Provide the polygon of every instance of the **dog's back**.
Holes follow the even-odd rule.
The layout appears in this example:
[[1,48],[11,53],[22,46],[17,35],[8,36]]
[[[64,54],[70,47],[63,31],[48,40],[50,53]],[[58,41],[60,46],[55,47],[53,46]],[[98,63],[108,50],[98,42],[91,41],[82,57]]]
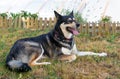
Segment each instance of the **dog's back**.
[[57,51],[59,49],[59,45],[58,44],[54,44],[56,43],[53,39],[51,33],[53,32],[49,32],[49,33],[41,35],[36,37],[21,39],[15,42],[15,43],[11,49],[7,57],[6,62],[6,66],[11,70],[23,72],[21,71],[27,71],[31,70],[31,69],[30,65],[34,65],[32,63],[35,59],[40,58],[38,57],[42,54],[46,56],[51,58],[52,57],[57,56],[60,52],[55,51],[57,47]]

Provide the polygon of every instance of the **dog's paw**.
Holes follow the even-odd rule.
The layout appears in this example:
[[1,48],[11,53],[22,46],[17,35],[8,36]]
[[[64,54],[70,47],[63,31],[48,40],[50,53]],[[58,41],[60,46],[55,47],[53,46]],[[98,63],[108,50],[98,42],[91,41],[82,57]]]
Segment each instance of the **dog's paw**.
[[108,54],[103,52],[98,55],[100,56],[108,56],[106,55]]
[[52,64],[49,62],[42,62],[46,65]]

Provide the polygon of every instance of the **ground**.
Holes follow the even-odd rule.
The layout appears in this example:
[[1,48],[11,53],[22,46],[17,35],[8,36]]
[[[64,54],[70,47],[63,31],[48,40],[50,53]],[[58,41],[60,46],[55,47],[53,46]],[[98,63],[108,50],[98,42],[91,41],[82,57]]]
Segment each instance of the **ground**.
[[28,37],[32,37],[35,36],[48,32],[48,30],[44,31],[40,30],[33,30],[17,28],[11,28],[5,29],[7,28],[3,28],[1,29],[0,30],[0,79],[120,79],[120,38],[119,34],[117,35],[113,35],[109,36],[102,38],[104,37],[95,36],[97,37],[90,37],[89,35],[85,35],[81,34],[76,37],[75,38],[77,44],[77,48],[81,51],[86,51],[101,52],[105,52],[109,55],[107,57],[103,57],[91,56],[78,57],[74,62],[68,63],[62,62],[55,60],[49,59],[43,60],[45,61],[49,61],[53,64],[49,65],[37,66],[32,67],[33,70],[29,72],[25,73],[18,73],[9,71],[5,66],[5,61],[7,54],[8,54],[11,47],[17,39]]

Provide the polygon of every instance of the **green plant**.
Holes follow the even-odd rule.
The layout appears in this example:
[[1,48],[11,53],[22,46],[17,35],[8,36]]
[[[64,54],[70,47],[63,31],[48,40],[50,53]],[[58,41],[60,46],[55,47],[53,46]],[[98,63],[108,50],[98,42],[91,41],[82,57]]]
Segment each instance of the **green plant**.
[[21,17],[27,18],[29,15],[30,14],[26,11],[21,11]]
[[10,16],[14,19],[20,16],[20,13],[10,13]]
[[109,16],[105,16],[103,17],[102,17],[101,21],[104,22],[111,22],[111,17]]
[[0,16],[4,17],[2,18],[8,17],[8,13],[0,13]]
[[115,35],[111,35],[107,37],[107,41],[111,42],[115,42],[114,41],[117,36]]
[[[86,21],[79,12],[75,12],[74,15],[77,21],[81,23],[86,23]],[[64,14],[69,14],[71,11],[63,9],[62,12]]]
[[33,19],[38,18],[38,14],[37,13],[33,13],[33,14],[29,12],[25,11],[21,11],[21,17],[26,17],[24,18],[30,17],[35,18]]

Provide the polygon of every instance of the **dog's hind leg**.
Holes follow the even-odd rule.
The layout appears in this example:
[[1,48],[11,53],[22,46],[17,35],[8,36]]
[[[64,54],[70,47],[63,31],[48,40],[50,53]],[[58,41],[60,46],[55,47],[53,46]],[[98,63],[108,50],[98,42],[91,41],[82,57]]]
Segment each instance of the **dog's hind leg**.
[[30,64],[31,65],[47,65],[52,63],[48,62],[38,62],[38,60],[42,59],[43,52],[42,54],[41,52],[41,55],[36,58],[35,58],[34,54],[32,58],[34,59],[33,60]]
[[42,59],[43,57],[44,50],[43,49],[41,45],[42,51],[42,52],[38,57],[37,54],[32,55],[31,59],[30,62],[31,60],[30,65],[47,65],[52,63],[48,62],[40,62],[39,64],[38,60]]

